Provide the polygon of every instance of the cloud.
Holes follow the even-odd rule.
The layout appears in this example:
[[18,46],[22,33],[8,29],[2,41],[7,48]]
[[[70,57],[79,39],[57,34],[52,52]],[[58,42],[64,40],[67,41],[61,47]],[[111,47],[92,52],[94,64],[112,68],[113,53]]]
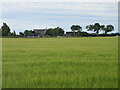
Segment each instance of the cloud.
[[[117,9],[117,7],[112,7],[110,6],[117,5],[117,3],[113,2],[114,3],[106,2],[108,3],[104,2],[23,2],[25,3],[21,2],[20,3],[16,2],[11,3],[9,2],[5,2],[4,4],[3,2],[3,7],[6,7],[6,11],[8,9],[9,12],[10,9],[14,11],[17,10],[32,9],[36,8],[43,9],[62,9],[67,10],[65,9],[70,10],[83,10],[81,11],[88,10],[93,10],[91,11],[96,10],[97,12],[97,10],[101,11],[99,10],[104,10]],[[8,6],[9,8],[7,8]]]
[[[82,14],[80,15],[86,14],[90,15],[103,16],[108,16],[109,13],[109,16],[117,16],[117,12],[116,14],[118,8],[117,5],[117,3],[106,3],[100,2],[102,3],[94,2],[96,3],[90,2],[86,2],[88,3],[82,2],[78,2],[80,3],[74,2],[63,2],[57,3],[53,2],[55,3],[49,2],[50,3],[46,2],[47,3],[43,2],[39,2],[41,3],[3,3],[3,12],[7,12],[10,13],[12,9],[12,12],[24,12],[33,13],[38,10],[39,10],[39,11],[43,9],[44,10],[48,9],[51,10],[46,12],[42,11],[47,14],[47,13],[66,14],[70,14],[72,13],[77,15]],[[55,10],[57,11],[54,11]]]
[[[31,0],[4,0],[4,2],[115,2],[119,2],[119,0],[33,0],[35,1]],[[0,2],[3,2],[2,0]]]
[[106,2],[108,3],[100,2],[101,3],[95,2],[59,2],[61,3],[53,2],[43,2],[35,3],[37,2],[31,3],[27,3],[29,2],[23,3],[19,3],[15,2],[11,3],[12,2],[5,2],[7,3],[3,3],[3,12],[2,10],[3,16],[3,21],[7,22],[11,27],[14,30],[22,31],[26,29],[42,28],[59,26],[65,28],[65,30],[68,30],[71,25],[74,24],[79,24],[85,27],[85,25],[96,22],[101,22],[102,24],[106,24],[113,23],[117,28],[117,10],[118,8],[117,3],[114,2],[110,3]]

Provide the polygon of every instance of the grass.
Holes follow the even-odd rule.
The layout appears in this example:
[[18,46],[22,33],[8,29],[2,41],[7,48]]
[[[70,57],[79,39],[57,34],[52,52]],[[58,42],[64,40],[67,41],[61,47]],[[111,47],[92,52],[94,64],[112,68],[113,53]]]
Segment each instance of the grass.
[[2,47],[3,53],[3,88],[117,88],[118,86],[118,38],[116,37],[88,37],[84,38],[3,38],[3,49]]

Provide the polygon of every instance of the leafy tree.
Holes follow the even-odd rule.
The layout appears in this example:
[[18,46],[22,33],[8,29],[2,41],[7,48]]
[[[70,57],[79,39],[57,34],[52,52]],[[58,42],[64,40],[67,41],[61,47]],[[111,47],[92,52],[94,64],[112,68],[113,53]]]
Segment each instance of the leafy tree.
[[50,29],[47,29],[46,34],[47,35],[54,36],[54,30],[52,28],[48,28]]
[[73,32],[75,37],[75,31],[80,32],[82,29],[82,27],[78,25],[73,25],[72,24],[71,29]]
[[2,32],[2,36],[6,36],[10,35],[10,30],[9,26],[5,23],[3,23],[3,26],[1,28]]
[[20,37],[23,37],[24,35],[24,33],[20,32],[19,33]]
[[85,27],[87,28],[86,29],[89,31],[93,31],[94,27],[94,25],[89,25]]
[[15,29],[13,32],[13,35],[15,38],[16,34]]
[[64,35],[64,30],[62,28],[58,27],[56,28],[51,28],[47,29],[46,34],[46,35],[55,36],[60,36]]
[[57,31],[56,35],[59,36],[63,36],[64,34],[64,30],[62,28],[58,27],[56,28],[55,29],[56,33]]
[[102,25],[100,26],[101,30],[104,30],[105,26],[106,25]]
[[92,31],[96,32],[97,36],[98,36],[99,31],[104,29],[105,25],[100,25],[99,23],[95,23],[96,24],[92,25],[93,24],[86,26],[86,28],[88,31]]
[[[38,36],[38,33],[37,33],[33,30],[34,31],[30,30],[25,30],[24,32],[24,36],[35,36],[33,35]],[[18,33],[21,34],[23,37],[23,33]]]
[[94,30],[98,36],[99,31],[101,27],[99,23],[95,23],[94,26]]
[[26,36],[29,32],[29,30],[25,30],[24,32],[24,36]]
[[114,30],[114,26],[112,25],[108,25],[103,29],[105,32],[106,35],[108,33],[106,32],[110,32]]

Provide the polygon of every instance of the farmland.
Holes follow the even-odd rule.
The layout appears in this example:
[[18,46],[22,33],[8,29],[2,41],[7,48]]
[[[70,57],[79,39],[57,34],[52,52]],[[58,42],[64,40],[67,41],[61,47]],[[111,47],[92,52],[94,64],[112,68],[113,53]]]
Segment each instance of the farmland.
[[3,88],[117,88],[118,86],[118,38],[116,37],[82,37],[80,38],[4,38],[2,39],[3,43],[2,52],[3,59],[2,63],[3,67],[3,78],[2,82]]

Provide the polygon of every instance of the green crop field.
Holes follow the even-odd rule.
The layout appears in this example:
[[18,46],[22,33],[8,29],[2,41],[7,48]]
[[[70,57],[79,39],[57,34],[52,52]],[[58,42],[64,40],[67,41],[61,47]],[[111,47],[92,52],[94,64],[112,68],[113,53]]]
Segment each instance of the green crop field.
[[118,37],[83,37],[79,38],[3,38],[3,46],[2,50],[3,62],[2,60],[3,70],[2,75],[3,80],[2,82],[3,88],[117,88],[118,86]]

